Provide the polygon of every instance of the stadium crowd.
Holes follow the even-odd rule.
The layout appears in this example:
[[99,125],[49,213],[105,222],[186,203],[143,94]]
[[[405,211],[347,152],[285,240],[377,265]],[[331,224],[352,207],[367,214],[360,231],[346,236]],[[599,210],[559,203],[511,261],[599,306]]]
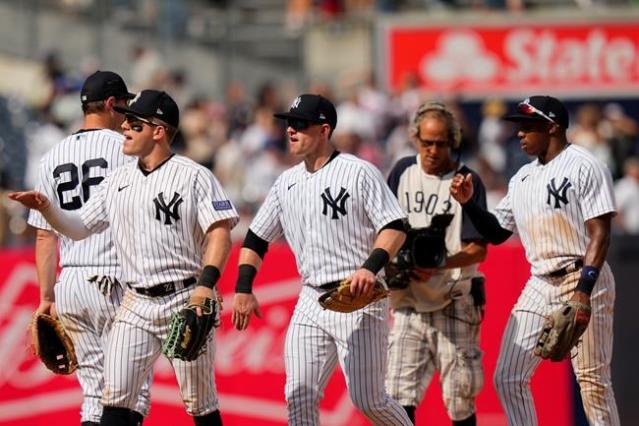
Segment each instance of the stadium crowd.
[[[181,127],[176,149],[213,170],[241,212],[245,226],[235,227],[234,236],[239,238],[277,176],[287,167],[298,160],[288,155],[285,128],[273,116],[274,112],[286,109],[298,88],[281,87],[275,82],[264,82],[255,93],[250,93],[240,80],[227,84],[225,99],[212,99],[192,92],[185,71],[166,68],[160,54],[144,48],[134,48],[131,70],[123,70],[131,89],[152,88],[162,89],[172,94],[182,109]],[[93,69],[84,70],[86,74],[74,75],[68,71],[53,52],[42,63],[42,84],[34,89],[41,93],[39,105],[28,105],[21,99],[0,97],[0,186],[2,193],[0,213],[0,246],[31,244],[34,236],[25,223],[26,211],[6,198],[7,191],[34,187],[39,159],[50,147],[79,126],[81,115],[78,105],[79,89],[83,80]],[[304,91],[323,94],[337,103],[338,123],[333,140],[339,150],[352,153],[373,163],[386,173],[397,159],[416,152],[407,132],[407,123],[421,101],[434,95],[421,91],[416,76],[407,76],[402,87],[390,93],[376,87],[373,76],[350,77],[333,83],[312,82]],[[621,102],[580,102],[572,110],[569,140],[590,150],[611,169],[614,178],[619,213],[614,221],[616,233],[639,234],[639,126],[636,119],[625,112]],[[481,114],[468,114],[469,108],[461,99],[439,99],[455,111],[463,124],[462,160],[478,170],[487,188],[489,208],[505,194],[508,180],[521,165],[529,160],[521,150],[514,129],[500,118],[509,106],[504,99],[487,99],[476,108]]]

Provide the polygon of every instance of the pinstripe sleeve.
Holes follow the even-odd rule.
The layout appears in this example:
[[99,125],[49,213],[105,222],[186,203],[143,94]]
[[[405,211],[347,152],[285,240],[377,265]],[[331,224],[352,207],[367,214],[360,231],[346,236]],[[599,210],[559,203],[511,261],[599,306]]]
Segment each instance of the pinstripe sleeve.
[[[36,189],[38,191],[45,194],[51,203],[58,203],[54,189],[46,180],[46,176],[48,176],[48,167],[46,161],[46,155],[41,161],[39,165],[38,181]],[[36,228],[50,231],[54,230],[38,210],[30,210],[28,220],[28,224]]]
[[224,220],[230,220],[232,229],[239,221],[239,216],[233,204],[228,197],[214,174],[203,168],[197,171],[194,191],[197,202],[197,212],[198,222],[205,233],[213,223]]
[[579,201],[585,221],[608,213],[615,212],[616,210],[613,192],[613,187],[611,174],[607,167],[595,161],[585,161],[579,169]]
[[278,192],[279,185],[281,181],[281,175],[270,190],[263,204],[259,209],[250,226],[250,230],[254,232],[259,237],[267,241],[272,242],[283,235],[283,230],[280,219],[282,212],[281,206],[279,201]]
[[495,209],[494,213],[501,227],[508,230],[512,232],[516,232],[516,226],[513,213],[512,206],[511,194],[513,191],[513,187],[517,177],[519,176],[516,173],[511,179],[508,186],[508,191],[504,198],[501,200]]
[[112,179],[113,175],[105,178],[96,188],[89,199],[79,211],[81,219],[86,227],[93,233],[100,233],[109,227],[109,218],[106,206],[106,195],[108,186]]
[[406,219],[406,214],[401,208],[397,199],[385,181],[380,171],[371,164],[363,162],[362,170],[358,175],[359,180],[358,185],[363,198],[366,212],[377,232],[389,223],[399,219]]

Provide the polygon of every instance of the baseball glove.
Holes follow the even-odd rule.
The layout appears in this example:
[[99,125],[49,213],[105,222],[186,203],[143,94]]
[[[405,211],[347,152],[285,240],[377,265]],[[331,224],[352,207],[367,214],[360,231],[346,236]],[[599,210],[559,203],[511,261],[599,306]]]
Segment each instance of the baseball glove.
[[[163,342],[162,353],[171,359],[175,358],[186,361],[193,361],[202,353],[206,345],[208,337],[213,327],[219,326],[219,316],[221,309],[219,300],[202,297],[191,297],[187,305],[182,309],[172,315],[167,339]],[[196,311],[197,306],[201,308],[202,312],[202,316],[197,316]]]
[[34,315],[31,326],[33,353],[38,356],[45,366],[51,371],[56,374],[67,375],[72,373],[76,370],[78,365],[73,343],[65,331],[60,321],[46,314],[38,313]]
[[543,327],[534,350],[535,355],[539,356],[544,359],[549,359],[553,361],[561,361],[569,357],[573,347],[576,346],[581,336],[587,328],[587,322],[585,325],[576,321],[577,315],[586,315],[590,317],[591,307],[585,304],[573,300],[563,303],[563,306],[546,317]]
[[349,313],[362,308],[370,304],[387,297],[389,291],[377,280],[372,290],[367,294],[363,294],[359,296],[352,296],[350,289],[351,279],[348,278],[341,281],[337,288],[328,291],[318,298],[319,303],[323,308],[338,312]]

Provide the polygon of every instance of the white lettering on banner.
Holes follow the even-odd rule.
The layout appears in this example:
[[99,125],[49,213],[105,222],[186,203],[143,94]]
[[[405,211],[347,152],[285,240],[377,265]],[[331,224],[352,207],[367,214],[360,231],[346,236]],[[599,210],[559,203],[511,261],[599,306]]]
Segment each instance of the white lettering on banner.
[[547,30],[539,32],[528,30],[514,30],[509,33],[504,42],[505,56],[514,65],[507,68],[506,77],[514,83],[538,78],[542,81],[570,81],[586,79],[595,82],[605,79],[619,81],[631,80],[633,73],[637,73],[638,49],[630,39],[620,37],[609,39],[603,31],[592,30],[584,41],[574,38],[558,39],[553,32]]
[[[623,83],[639,83],[639,38],[627,32],[616,33],[603,27],[532,28],[508,28],[500,44],[496,44],[479,29],[445,30],[441,32],[434,47],[420,59],[420,72],[426,85],[438,88],[453,87],[457,84],[463,84],[465,89],[472,91],[475,83],[477,87],[514,88],[523,84],[543,86],[565,84],[572,88],[587,85],[607,85]],[[493,45],[487,45],[489,39]]]

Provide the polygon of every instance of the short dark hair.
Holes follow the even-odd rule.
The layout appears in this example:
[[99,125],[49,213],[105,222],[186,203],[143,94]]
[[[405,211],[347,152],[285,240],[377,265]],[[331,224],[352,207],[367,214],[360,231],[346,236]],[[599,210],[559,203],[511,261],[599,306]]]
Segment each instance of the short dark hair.
[[82,104],[82,110],[85,115],[90,114],[104,112],[106,104],[106,100],[97,100],[99,101],[94,101],[83,103]]

